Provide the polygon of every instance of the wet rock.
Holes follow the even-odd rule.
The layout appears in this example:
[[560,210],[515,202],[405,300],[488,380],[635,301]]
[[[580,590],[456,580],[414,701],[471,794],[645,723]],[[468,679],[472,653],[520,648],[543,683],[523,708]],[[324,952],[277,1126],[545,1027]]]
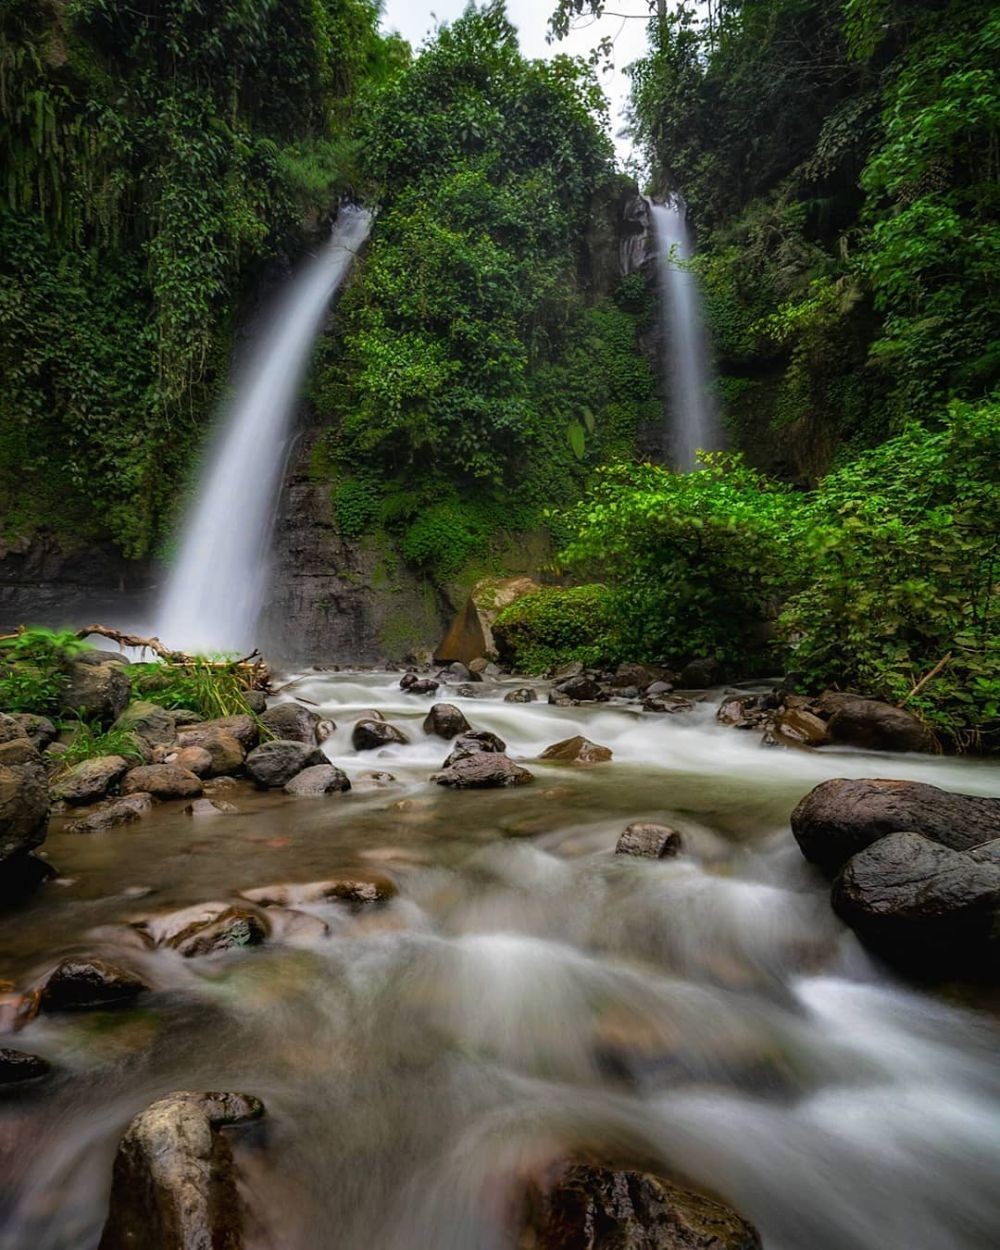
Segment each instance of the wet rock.
[[362,878],[341,878],[305,883],[283,883],[241,891],[241,897],[264,907],[294,907],[306,904],[331,901],[347,902],[358,906],[385,902],[396,895],[398,891],[394,883],[386,877],[374,876]]
[[211,758],[210,772],[215,775],[228,775],[241,770],[245,760],[245,750],[241,740],[228,730],[210,722],[182,732],[179,738],[181,750],[195,747],[200,748],[207,752]]
[[383,719],[358,720],[352,731],[352,743],[356,751],[371,750],[395,744],[406,744],[410,740],[402,730]]
[[5,1086],[38,1080],[48,1074],[50,1067],[49,1063],[36,1055],[10,1048],[0,1047],[0,1086]]
[[193,798],[202,795],[202,784],[200,779],[192,772],[173,764],[161,764],[143,765],[129,770],[122,783],[122,793],[128,795],[142,792],[149,794],[158,799],[167,800]]
[[269,927],[265,918],[257,912],[245,907],[224,902],[209,902],[148,919],[142,926],[158,947],[166,947],[177,951],[186,958],[216,954],[259,944],[267,939]]
[[728,1206],[648,1174],[577,1163],[562,1165],[540,1183],[530,1184],[524,1196],[518,1250],[760,1250],[761,1242],[756,1230]]
[[129,730],[143,739],[152,746],[157,745],[169,746],[175,741],[177,733],[174,715],[162,707],[150,701],[140,700],[131,702],[114,723],[114,729]]
[[369,771],[361,774],[356,778],[355,785],[360,788],[380,788],[393,784],[396,779],[394,775],[385,771]]
[[525,704],[537,701],[538,696],[536,690],[530,687],[522,687],[509,691],[504,697],[504,702],[520,704]]
[[103,798],[117,785],[129,770],[129,763],[118,754],[87,759],[74,766],[59,782],[55,790],[57,797],[72,805],[83,805],[94,803]]
[[852,856],[888,834],[901,831],[915,832],[954,850],[968,850],[1000,835],[1000,799],[952,793],[924,783],[904,781],[834,779],[820,784],[800,801],[791,816],[791,829],[805,858],[831,873],[836,871]]
[[607,697],[597,681],[585,673],[557,681],[552,689],[575,702],[590,702],[603,700]]
[[538,759],[588,765],[612,760],[612,750],[606,747],[595,743],[582,736],[578,735],[549,746],[540,755]]
[[184,747],[180,750],[169,754],[164,762],[170,763],[194,773],[198,777],[203,779],[209,776],[213,771],[213,756],[205,747],[193,745]]
[[817,701],[819,710],[831,713],[827,725],[830,740],[835,743],[867,750],[897,752],[933,752],[938,749],[934,735],[913,715],[904,709],[876,700],[829,692]]
[[201,733],[207,730],[217,730],[233,736],[245,751],[249,751],[258,745],[260,738],[259,726],[253,716],[246,714],[237,714],[231,716],[202,721],[189,728],[185,727],[182,732],[182,745],[203,745],[202,738],[189,736],[194,732]]
[[434,680],[427,678],[423,678],[413,682],[404,689],[406,693],[415,695],[428,696],[435,694],[439,688],[439,684]]
[[446,703],[437,703],[431,707],[423,723],[424,733],[436,735],[447,740],[453,739],[458,735],[469,731],[471,728],[466,718],[459,708],[454,705]]
[[58,870],[50,863],[30,852],[12,856],[0,863],[0,903],[4,904],[17,901],[31,894],[45,882],[59,877]]
[[[485,692],[478,688],[475,684],[469,683],[463,683],[455,687],[455,692],[459,697],[468,698],[476,698]],[[478,678],[475,680],[482,680]]]
[[67,688],[62,697],[62,710],[77,714],[83,720],[99,720],[105,727],[114,722],[126,708],[131,694],[131,685],[127,670],[118,657],[110,658],[106,652],[95,651],[82,654],[70,664]]
[[490,662],[483,653],[470,661],[468,667],[471,681],[482,681],[484,673],[491,667]]
[[776,712],[777,701],[773,696],[757,694],[737,695],[727,694],[723,699],[716,713],[716,718],[721,724],[743,730],[767,730],[772,724]]
[[459,789],[474,789],[501,788],[525,784],[533,780],[533,774],[517,764],[504,754],[490,751],[479,751],[453,762],[441,772],[433,775],[431,780],[442,786]]
[[890,833],[849,859],[834,883],[831,898],[836,912],[868,943],[885,956],[926,974],[963,978],[998,972],[997,957],[1000,952],[1000,840],[971,853],[951,849],[911,831]]
[[674,689],[673,685],[670,681],[664,680],[657,680],[650,683],[646,688],[644,693],[648,696],[655,697],[672,693]]
[[115,798],[95,806],[84,816],[67,825],[66,832],[74,834],[87,834],[100,833],[121,825],[137,821],[152,809],[152,796],[141,791],[127,796]]
[[387,719],[381,711],[374,709],[363,709],[356,714],[355,721],[370,720],[383,722]]
[[463,662],[455,661],[436,675],[441,680],[452,684],[469,682],[479,679],[478,675],[474,676],[471,670]]
[[223,815],[237,814],[239,810],[235,805],[224,800],[204,798],[199,798],[188,804],[184,809],[186,814],[196,817],[213,817]]
[[812,747],[818,747],[825,744],[829,739],[827,724],[819,717],[802,707],[787,707],[778,714],[774,722],[774,734],[779,743]]
[[470,731],[459,736],[453,743],[451,751],[443,763],[443,768],[448,768],[459,760],[482,752],[491,753],[502,753],[506,751],[506,743],[498,736],[489,731]]
[[576,700],[556,689],[552,688],[549,692],[547,698],[548,704],[552,706],[567,707],[576,706]]
[[128,1004],[149,987],[138,975],[106,960],[94,957],[73,957],[62,960],[47,978],[42,988],[40,1004],[43,1012],[56,1012],[78,1010],[98,1009]]
[[400,680],[399,684],[399,688],[403,690],[407,690],[418,681],[420,680],[419,674],[409,669]]
[[46,836],[49,814],[49,790],[46,769],[42,757],[26,738],[20,737],[21,727],[9,718],[0,716],[0,736],[11,735],[4,740],[0,737],[0,893],[11,893],[14,882],[21,880],[23,864],[18,864],[31,850],[42,844]]
[[261,722],[277,740],[294,741],[313,746],[319,746],[318,730],[323,718],[315,712],[295,702],[287,702],[271,707],[259,717]]
[[633,686],[644,691],[652,684],[662,679],[662,670],[657,671],[645,665],[631,662],[624,662],[619,664],[611,678],[611,685],[619,690]]
[[726,678],[721,665],[713,659],[707,658],[699,658],[691,661],[683,668],[679,676],[678,684],[683,689],[704,689],[720,683]]
[[284,790],[287,794],[307,797],[349,791],[351,787],[351,782],[343,771],[331,764],[327,763],[320,765],[314,765],[305,769],[285,784]]
[[98,1250],[244,1250],[243,1214],[231,1143],[219,1128],[259,1118],[265,1112],[260,1101],[250,1095],[227,1093],[200,1094],[182,1091],[156,1101],[132,1120],[119,1144],[115,1159],[108,1216]]
[[683,847],[681,834],[671,827],[651,822],[634,822],[629,824],[620,836],[616,845],[615,854],[659,859],[673,857],[681,853]]
[[274,789],[283,787],[306,768],[316,765],[325,765],[329,762],[320,748],[295,741],[272,740],[263,743],[249,753],[246,759],[247,772],[258,787],[264,789]]
[[38,751],[42,751],[56,740],[58,733],[57,727],[49,718],[31,713],[12,713],[8,719],[16,723],[20,731],[15,737],[26,737]]
[[646,711],[663,714],[672,714],[692,711],[696,704],[691,700],[678,695],[668,695],[666,696],[648,696],[644,698],[642,706]]

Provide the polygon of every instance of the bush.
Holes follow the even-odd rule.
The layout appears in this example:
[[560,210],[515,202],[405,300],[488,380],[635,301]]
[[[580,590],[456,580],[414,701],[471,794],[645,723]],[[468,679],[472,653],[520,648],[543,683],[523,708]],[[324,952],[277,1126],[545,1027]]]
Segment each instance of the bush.
[[578,661],[588,666],[611,664],[623,657],[617,638],[612,597],[606,586],[594,584],[565,589],[545,589],[518,599],[501,613],[494,626],[494,636],[502,658],[524,672],[538,674],[572,661]]
[[42,628],[23,629],[11,637],[0,639],[0,712],[33,712],[39,714],[53,714],[59,710],[62,696],[68,683],[68,667],[73,658],[89,648],[88,644],[71,632],[57,632]]

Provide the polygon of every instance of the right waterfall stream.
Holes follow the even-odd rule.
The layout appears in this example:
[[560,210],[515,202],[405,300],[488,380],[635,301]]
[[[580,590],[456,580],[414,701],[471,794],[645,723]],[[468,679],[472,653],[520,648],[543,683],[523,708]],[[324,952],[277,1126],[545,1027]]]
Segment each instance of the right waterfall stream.
[[663,204],[648,200],[656,247],[668,430],[667,444],[670,462],[679,472],[696,468],[698,450],[717,450],[722,444],[713,391],[707,339],[697,279],[686,265],[691,255],[691,241],[686,219],[686,205],[680,197],[675,196]]

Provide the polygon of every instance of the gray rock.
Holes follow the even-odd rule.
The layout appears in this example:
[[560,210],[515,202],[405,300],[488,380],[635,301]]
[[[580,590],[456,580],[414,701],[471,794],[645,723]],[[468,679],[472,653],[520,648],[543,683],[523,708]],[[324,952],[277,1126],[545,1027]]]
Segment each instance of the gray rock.
[[247,772],[259,788],[272,789],[282,788],[294,777],[310,766],[327,764],[328,760],[320,748],[295,741],[272,740],[261,744],[246,757]]
[[56,726],[49,718],[31,713],[13,713],[9,718],[21,728],[18,737],[26,737],[38,751],[42,751],[56,740],[59,731]]
[[791,816],[792,831],[805,858],[833,874],[853,855],[889,833],[900,831],[914,831],[955,850],[967,850],[1000,835],[1000,799],[957,794],[923,783],[906,781],[833,779],[814,788],[797,806]]
[[148,793],[139,792],[126,796],[112,799],[91,808],[86,815],[67,825],[66,832],[74,834],[89,834],[103,832],[111,828],[138,820],[152,809],[152,798]]
[[453,742],[452,749],[442,767],[447,768],[459,760],[482,752],[491,753],[504,753],[506,749],[506,743],[496,735],[488,731],[471,731],[461,735]]
[[346,774],[331,763],[309,766],[284,785],[284,793],[306,797],[350,791],[351,784]]
[[228,1093],[197,1093],[182,1091],[158,1100],[132,1120],[118,1147],[114,1164],[109,1210],[98,1250],[244,1250],[243,1213],[231,1143],[219,1128],[259,1118],[264,1112],[261,1102],[249,1095]]
[[634,822],[629,824],[620,836],[616,845],[615,854],[658,859],[676,857],[682,850],[682,837],[678,831],[668,826],[649,822]]
[[410,740],[402,730],[383,719],[364,719],[356,722],[352,732],[352,744],[356,751],[373,750],[395,744],[406,744]]
[[590,702],[603,700],[607,697],[600,685],[595,679],[585,673],[555,682],[554,690],[575,702]]
[[130,730],[152,746],[159,745],[170,746],[177,737],[175,718],[173,713],[150,701],[138,700],[131,703],[113,724],[116,729]]
[[113,755],[90,758],[76,765],[60,780],[55,790],[57,797],[72,805],[84,805],[97,802],[114,789],[129,770],[129,764],[122,756]]
[[145,793],[162,800],[172,800],[199,797],[202,793],[202,784],[200,779],[192,772],[173,764],[161,764],[143,765],[132,769],[127,773],[122,784],[122,793],[128,795],[139,793]]
[[41,990],[40,1006],[43,1012],[97,1009],[128,1004],[149,988],[138,975],[106,960],[94,957],[73,957],[62,960],[47,978]]
[[107,652],[85,653],[72,662],[69,669],[67,688],[62,697],[62,710],[76,714],[83,720],[97,719],[106,726],[114,722],[126,708],[131,694],[131,683],[125,666]]
[[261,722],[277,740],[296,741],[313,746],[319,746],[318,728],[322,720],[319,714],[295,702],[287,702],[273,706],[260,716]]
[[443,703],[437,703],[432,706],[423,722],[423,729],[425,733],[435,735],[447,740],[453,739],[460,734],[468,732],[471,728],[466,718],[460,709],[453,704]]
[[534,778],[531,772],[517,764],[503,753],[480,751],[474,754],[459,758],[442,771],[432,776],[431,780],[439,785],[457,789],[476,789],[503,788],[530,783]]

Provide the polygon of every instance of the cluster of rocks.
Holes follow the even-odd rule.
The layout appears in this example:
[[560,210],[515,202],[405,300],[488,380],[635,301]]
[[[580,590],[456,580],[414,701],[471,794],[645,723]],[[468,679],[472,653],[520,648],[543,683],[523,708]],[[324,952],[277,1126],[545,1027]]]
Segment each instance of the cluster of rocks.
[[932,978],[998,978],[1000,949],[1000,799],[952,793],[921,782],[835,779],[819,785],[797,805],[791,819],[793,834],[805,857],[832,878],[831,902],[839,915],[879,954],[916,975]]

